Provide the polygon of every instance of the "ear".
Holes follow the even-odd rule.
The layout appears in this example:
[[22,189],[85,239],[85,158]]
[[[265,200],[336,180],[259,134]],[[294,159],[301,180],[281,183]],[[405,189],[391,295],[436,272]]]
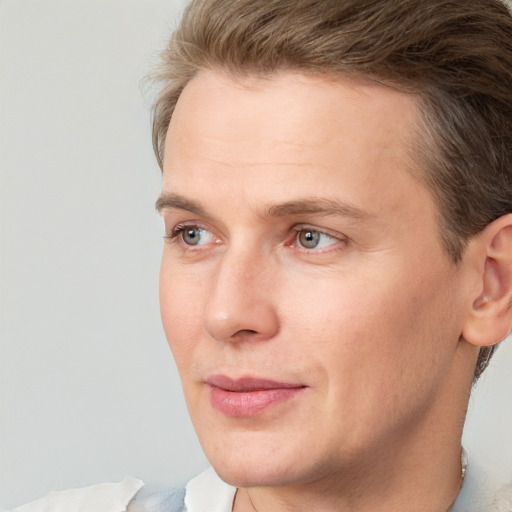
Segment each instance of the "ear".
[[472,299],[472,304],[461,335],[467,342],[480,347],[493,345],[505,339],[512,329],[512,213],[499,218],[487,226],[475,239],[470,242],[470,257],[477,259],[478,281],[477,291]]

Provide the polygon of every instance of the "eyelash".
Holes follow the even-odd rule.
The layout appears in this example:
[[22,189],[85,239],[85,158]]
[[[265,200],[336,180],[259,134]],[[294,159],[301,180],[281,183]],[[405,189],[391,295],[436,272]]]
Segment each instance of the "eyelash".
[[188,228],[200,227],[201,226],[195,225],[194,225],[179,224],[172,228],[170,235],[166,235],[165,234],[164,239],[168,240],[172,240],[178,237],[179,236]]
[[[342,235],[336,234],[307,225],[296,225],[290,230],[293,235],[292,240],[284,244],[286,247],[295,248],[300,252],[312,255],[315,254],[320,254],[331,251],[336,249],[330,249],[330,245],[337,245],[336,242],[347,243],[348,239]],[[163,237],[165,240],[171,243],[178,243],[184,250],[195,251],[199,251],[203,249],[201,245],[197,247],[193,245],[187,244],[182,240],[176,240],[188,229],[197,229],[206,231],[210,233],[212,232],[199,224],[177,224],[172,230],[170,234]],[[298,240],[299,234],[307,231],[328,237],[336,241],[332,244],[330,244],[325,248],[318,249],[314,248],[309,249],[298,244]]]

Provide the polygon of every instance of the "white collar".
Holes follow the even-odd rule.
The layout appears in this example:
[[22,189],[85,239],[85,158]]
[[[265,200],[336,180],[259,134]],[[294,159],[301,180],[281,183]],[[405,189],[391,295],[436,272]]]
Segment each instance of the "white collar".
[[11,512],[112,512],[124,510],[129,503],[138,491],[144,485],[142,481],[132,478],[127,478],[119,483],[106,483],[80,488],[56,492],[51,493],[45,497],[22,506],[16,508]]
[[187,512],[232,512],[233,504],[236,491],[236,488],[229,485],[220,479],[213,469],[214,468],[210,468],[189,481],[186,487],[185,503]]

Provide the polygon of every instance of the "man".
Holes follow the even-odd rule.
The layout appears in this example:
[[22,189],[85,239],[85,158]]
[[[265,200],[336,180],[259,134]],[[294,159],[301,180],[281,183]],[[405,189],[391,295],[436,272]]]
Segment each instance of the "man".
[[[481,374],[496,344],[505,338],[512,328],[512,21],[505,5],[496,1],[299,1],[193,1],[163,58],[162,91],[154,109],[154,141],[163,174],[163,192],[157,203],[165,222],[167,239],[161,266],[161,308],[165,331],[177,363],[191,417],[204,450],[219,478],[239,490],[223,506],[236,512],[293,510],[338,511],[447,511],[458,498],[455,510],[487,510],[491,500],[463,483],[460,438],[472,382]],[[189,489],[188,510],[204,510],[194,502],[196,492],[214,507],[216,483],[196,481]]]
[[163,173],[163,189],[157,204],[167,228],[159,283],[163,324],[180,373],[189,411],[200,441],[213,469],[190,482],[185,493],[148,497],[138,494],[127,510],[187,510],[191,512],[369,511],[474,512],[503,509],[495,490],[461,448],[462,428],[472,384],[485,368],[494,349],[512,327],[512,16],[500,0],[320,0],[193,0],[164,55],[160,76],[162,91],[154,106],[154,144]]

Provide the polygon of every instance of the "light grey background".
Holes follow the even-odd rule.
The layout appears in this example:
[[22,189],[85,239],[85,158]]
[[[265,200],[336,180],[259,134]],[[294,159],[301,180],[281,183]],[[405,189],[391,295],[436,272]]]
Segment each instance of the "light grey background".
[[[180,485],[206,465],[190,425],[181,396],[177,375],[159,322],[157,283],[162,227],[153,207],[160,185],[160,174],[151,151],[148,101],[143,101],[138,82],[150,67],[184,4],[178,0],[0,0],[0,507],[10,508],[43,495],[52,490],[136,476],[156,485]],[[500,479],[512,479],[512,343],[502,347],[473,397],[465,444],[491,463]]]

